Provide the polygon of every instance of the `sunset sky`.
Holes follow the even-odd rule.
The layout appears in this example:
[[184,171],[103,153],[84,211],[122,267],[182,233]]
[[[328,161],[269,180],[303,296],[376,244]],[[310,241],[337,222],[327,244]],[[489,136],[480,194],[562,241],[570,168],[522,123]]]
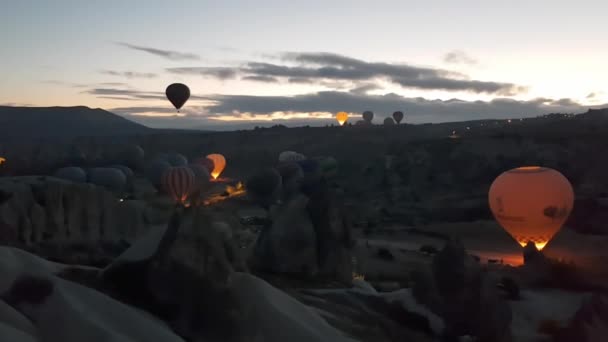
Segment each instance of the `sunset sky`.
[[[552,112],[579,112],[608,103],[608,29],[605,18],[608,8],[607,1],[398,1],[162,1],[150,0],[112,1],[23,0],[0,3],[0,104],[6,105],[99,107],[153,127],[204,128],[226,129],[264,124],[325,124],[337,110],[358,113],[367,110],[375,111],[377,123],[397,109],[406,112],[406,121],[414,123],[531,116]],[[193,94],[179,117],[164,96],[165,87],[174,81],[188,84]]]

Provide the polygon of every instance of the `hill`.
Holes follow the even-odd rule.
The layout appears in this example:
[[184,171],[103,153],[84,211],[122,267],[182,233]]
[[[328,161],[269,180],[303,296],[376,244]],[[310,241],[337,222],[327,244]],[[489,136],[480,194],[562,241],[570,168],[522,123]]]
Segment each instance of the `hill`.
[[118,136],[142,134],[153,130],[101,109],[92,109],[84,106],[70,107],[16,107],[0,106],[0,126],[2,130],[0,140],[13,140],[39,138],[51,138],[68,139],[80,136]]

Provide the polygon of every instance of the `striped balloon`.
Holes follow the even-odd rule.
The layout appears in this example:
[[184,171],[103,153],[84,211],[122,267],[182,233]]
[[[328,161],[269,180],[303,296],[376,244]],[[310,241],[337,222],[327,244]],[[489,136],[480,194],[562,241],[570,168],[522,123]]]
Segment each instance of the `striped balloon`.
[[165,171],[162,177],[162,185],[166,192],[168,194],[176,201],[183,204],[186,201],[193,190],[196,183],[195,175],[190,168],[181,166],[182,167],[172,167]]

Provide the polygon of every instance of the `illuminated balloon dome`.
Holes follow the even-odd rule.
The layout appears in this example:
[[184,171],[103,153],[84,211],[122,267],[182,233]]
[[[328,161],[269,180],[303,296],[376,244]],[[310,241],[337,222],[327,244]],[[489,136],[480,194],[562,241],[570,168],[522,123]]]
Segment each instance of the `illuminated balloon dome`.
[[489,192],[489,202],[490,208],[499,224],[523,247],[529,242],[533,242],[538,250],[542,250],[545,246],[561,228],[572,211],[574,199],[573,189],[569,181],[559,172],[549,168],[534,166],[528,166],[507,171],[498,176],[491,186]]
[[215,179],[216,179],[220,176],[224,169],[226,165],[226,160],[224,156],[216,153],[217,154],[211,154],[206,157],[212,161],[214,166],[212,173],[211,171],[211,176]]
[[341,126],[348,120],[348,113],[346,112],[338,112],[336,115],[336,119]]

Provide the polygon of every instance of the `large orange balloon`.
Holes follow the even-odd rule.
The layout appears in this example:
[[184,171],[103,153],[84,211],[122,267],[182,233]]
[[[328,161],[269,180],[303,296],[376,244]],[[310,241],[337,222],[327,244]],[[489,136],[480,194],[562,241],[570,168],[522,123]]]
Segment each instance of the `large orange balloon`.
[[494,216],[500,225],[523,247],[529,242],[533,242],[538,250],[542,250],[545,246],[560,229],[568,217],[573,207],[574,198],[573,189],[569,181],[559,172],[550,168],[531,166],[517,168],[503,173],[495,179],[489,190],[489,204]]
[[348,119],[348,113],[344,112],[338,112],[336,115],[336,119],[339,123],[340,125],[344,125],[344,124]]
[[212,173],[211,171],[211,176],[215,179],[217,179],[223,171],[226,165],[226,160],[224,156],[220,154],[211,154],[206,157],[207,158],[213,161],[214,167]]

